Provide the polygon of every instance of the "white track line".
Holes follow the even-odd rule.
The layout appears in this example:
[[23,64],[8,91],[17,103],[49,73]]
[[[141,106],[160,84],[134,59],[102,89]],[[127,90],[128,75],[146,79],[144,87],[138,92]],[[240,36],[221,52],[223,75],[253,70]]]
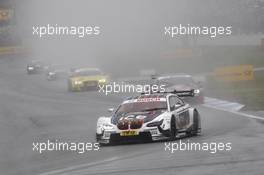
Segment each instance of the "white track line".
[[228,109],[228,111],[238,111],[244,107],[245,105],[239,103],[226,101],[224,100],[217,99],[215,98],[205,97],[205,105],[208,107],[213,107],[221,109]]
[[118,157],[114,157],[112,158],[111,158],[100,161],[84,164],[77,165],[62,169],[50,171],[49,172],[38,174],[41,175],[53,175],[65,173],[69,173],[68,172],[80,169],[90,167],[88,166],[93,166],[106,163],[110,162],[121,159]]
[[89,167],[95,166],[103,164],[106,164],[111,162],[120,160],[136,156],[139,156],[147,153],[147,154],[151,153],[157,149],[155,148],[151,148],[153,149],[149,149],[146,153],[146,151],[142,151],[138,153],[135,154],[135,153],[122,156],[117,156],[110,158],[94,162],[82,164],[71,166],[67,168],[65,168],[54,170],[47,172],[45,172],[37,175],[39,175],[72,175],[72,172],[80,171],[82,169],[87,169]]
[[205,104],[203,104],[203,106],[214,109],[223,111],[232,113],[238,115],[243,116],[249,118],[261,120],[264,120],[264,117],[257,116],[241,112],[237,111],[240,109],[245,105],[237,103],[218,99],[217,98],[205,97]]
[[264,120],[264,117],[257,116],[249,114],[248,114],[241,112],[233,111],[221,108],[215,107],[208,105],[204,104],[203,106],[210,108],[213,108],[214,109],[223,111],[232,113],[238,115],[243,116],[249,118],[261,120]]

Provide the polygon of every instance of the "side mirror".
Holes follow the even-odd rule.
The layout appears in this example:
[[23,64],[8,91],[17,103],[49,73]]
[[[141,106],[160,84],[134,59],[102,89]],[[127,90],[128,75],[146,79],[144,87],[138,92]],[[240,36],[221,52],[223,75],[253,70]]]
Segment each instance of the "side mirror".
[[108,112],[112,113],[114,110],[114,108],[108,108]]
[[182,106],[182,104],[180,103],[178,103],[174,105],[169,109],[172,111]]
[[180,103],[178,103],[174,105],[174,109],[178,109],[177,108],[182,106],[184,104]]

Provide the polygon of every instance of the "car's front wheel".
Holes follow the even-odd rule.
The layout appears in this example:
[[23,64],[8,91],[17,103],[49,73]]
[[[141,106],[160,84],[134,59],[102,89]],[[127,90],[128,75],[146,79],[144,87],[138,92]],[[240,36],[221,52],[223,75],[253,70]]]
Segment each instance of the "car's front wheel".
[[176,136],[177,136],[177,132],[176,121],[175,116],[173,116],[171,117],[170,128],[170,140],[175,140]]

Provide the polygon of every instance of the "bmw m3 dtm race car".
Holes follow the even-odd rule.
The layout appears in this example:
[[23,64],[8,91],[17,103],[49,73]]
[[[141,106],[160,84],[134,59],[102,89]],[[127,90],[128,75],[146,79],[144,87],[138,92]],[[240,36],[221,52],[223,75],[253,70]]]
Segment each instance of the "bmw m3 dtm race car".
[[96,138],[98,143],[105,144],[111,144],[120,142],[141,141],[150,141],[174,139],[181,134],[192,136],[199,134],[201,131],[201,121],[199,113],[197,109],[184,102],[180,97],[187,96],[194,96],[193,90],[191,91],[177,91],[161,93],[148,94],[142,94],[138,96],[129,98],[122,102],[116,110],[108,109],[113,112],[112,117],[100,117],[97,122]]
[[176,75],[161,76],[157,77],[155,83],[157,84],[161,84],[165,85],[166,89],[169,91],[173,90],[180,91],[188,91],[193,90],[194,92],[194,97],[183,97],[185,102],[186,101],[192,104],[203,104],[204,102],[204,91],[202,87],[198,83],[194,81],[193,77],[191,75],[183,74],[174,74]]

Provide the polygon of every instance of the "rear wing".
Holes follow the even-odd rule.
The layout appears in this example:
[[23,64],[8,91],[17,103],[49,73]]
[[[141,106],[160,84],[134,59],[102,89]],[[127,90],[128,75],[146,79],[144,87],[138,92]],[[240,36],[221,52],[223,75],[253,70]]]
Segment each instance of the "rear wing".
[[179,97],[194,97],[195,95],[194,89],[187,91],[179,91],[175,90],[171,91],[159,92],[160,93],[168,93],[175,94]]
[[[162,93],[160,94],[164,93],[168,93],[175,94],[179,97],[194,97],[195,96],[195,92],[193,88],[192,90],[186,91],[179,91],[175,90],[171,91],[165,91],[163,92],[159,91],[154,93]],[[143,92],[144,93],[140,93],[143,95],[144,94],[147,94]],[[155,92],[150,92],[153,93]]]
[[194,97],[195,96],[194,89],[187,91],[179,91],[175,90],[171,92],[167,92],[167,93],[171,93],[175,94],[180,97]]

